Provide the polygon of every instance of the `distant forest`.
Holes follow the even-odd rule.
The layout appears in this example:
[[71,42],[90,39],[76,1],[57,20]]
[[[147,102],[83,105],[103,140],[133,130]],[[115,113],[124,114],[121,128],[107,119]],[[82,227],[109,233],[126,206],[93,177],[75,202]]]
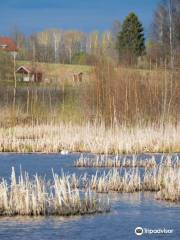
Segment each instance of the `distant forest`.
[[[119,52],[123,47],[119,41],[121,33],[122,33],[124,25],[127,19],[122,23],[118,20],[115,20],[112,25],[111,29],[103,32],[94,31],[90,33],[86,33],[75,30],[70,30],[66,31],[61,29],[47,29],[41,32],[31,34],[30,36],[26,37],[21,30],[17,27],[13,29],[12,36],[20,50],[18,57],[19,60],[27,60],[41,62],[63,63],[74,64],[84,64],[93,65],[95,58],[99,55],[104,56],[118,63],[126,65],[132,63],[138,64],[142,67],[147,67],[147,65],[151,64],[155,66],[164,66],[164,61],[171,66],[174,65],[179,67],[180,59],[180,12],[180,0],[162,0],[160,3],[154,13],[154,18],[149,30],[147,38],[145,42],[145,50],[135,62],[130,61],[132,52],[130,51],[126,52],[126,57],[120,56]],[[142,28],[142,35],[143,31],[143,25]]]

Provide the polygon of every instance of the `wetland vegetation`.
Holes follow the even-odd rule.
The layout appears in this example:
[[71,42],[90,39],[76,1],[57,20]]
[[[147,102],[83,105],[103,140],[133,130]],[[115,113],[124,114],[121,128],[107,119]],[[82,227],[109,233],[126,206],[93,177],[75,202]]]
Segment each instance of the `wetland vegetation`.
[[[31,228],[33,221],[41,220],[37,225],[43,232],[49,223],[55,226],[61,218],[59,232],[63,231],[59,238],[64,239],[64,232],[71,239],[87,239],[79,235],[85,231],[88,239],[106,239],[110,236],[114,239],[134,239],[134,229],[138,226],[153,226],[157,228],[162,222],[167,227],[173,226],[176,230],[174,239],[178,239],[180,195],[180,58],[180,3],[176,0],[161,1],[155,10],[149,36],[145,33],[144,28],[138,16],[131,11],[122,23],[116,20],[110,29],[102,32],[94,31],[89,33],[76,30],[46,29],[40,32],[32,33],[28,36],[15,27],[10,37],[0,37],[0,238],[5,239],[7,233],[1,227],[6,224],[12,228],[11,224],[22,219],[22,224],[27,219],[27,223]],[[75,233],[68,235],[73,228]],[[54,236],[45,235],[50,239]]]

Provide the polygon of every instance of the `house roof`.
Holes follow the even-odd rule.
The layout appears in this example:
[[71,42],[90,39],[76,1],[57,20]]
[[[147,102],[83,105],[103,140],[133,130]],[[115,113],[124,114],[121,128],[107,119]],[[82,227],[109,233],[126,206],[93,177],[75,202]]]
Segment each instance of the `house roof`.
[[11,38],[7,37],[0,37],[0,47],[7,51],[13,52],[17,52],[18,50],[18,49],[15,43]]
[[26,72],[27,73],[31,73],[31,69],[30,71],[29,67],[21,66],[16,70],[16,73]]
[[22,72],[29,74],[29,73],[32,74],[39,74],[43,72],[41,70],[36,68],[32,68],[28,66],[20,66],[16,71],[16,73],[24,73]]

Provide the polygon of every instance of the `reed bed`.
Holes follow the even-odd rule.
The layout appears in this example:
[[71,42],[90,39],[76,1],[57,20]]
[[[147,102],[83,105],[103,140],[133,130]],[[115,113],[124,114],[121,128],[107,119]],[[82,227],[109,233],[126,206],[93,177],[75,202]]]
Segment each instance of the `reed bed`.
[[84,156],[83,153],[80,157],[74,164],[75,167],[86,168],[94,167],[95,168],[118,168],[122,167],[127,168],[132,168],[136,167],[143,168],[152,168],[157,166],[157,163],[154,156],[150,157],[152,158],[142,159],[137,159],[137,158],[134,154],[132,159],[126,157],[119,157],[118,155],[112,158],[109,157],[105,155],[97,155],[97,156],[93,158],[92,157]]
[[138,169],[134,169],[127,171],[126,170],[122,177],[121,173],[116,169],[111,169],[106,175],[105,173],[101,176],[93,175],[89,182],[89,187],[99,193],[106,193],[111,191],[122,192],[132,193],[133,192],[140,191],[141,189],[141,183],[140,174]]
[[165,160],[161,161],[159,165],[153,168],[145,168],[143,173],[139,168],[133,168],[128,170],[121,167],[120,170],[114,168],[110,170],[106,173],[105,172],[101,175],[97,173],[89,178],[86,176],[80,180],[84,183],[82,185],[86,188],[90,188],[99,193],[106,193],[114,191],[118,192],[122,192],[131,193],[139,191],[153,191],[157,192],[157,198],[176,202],[180,202],[180,173],[179,162],[179,158],[173,159],[168,156]]
[[[71,176],[64,176],[60,177],[56,174],[53,173],[53,182],[48,182],[36,175],[32,181],[26,172],[23,176],[22,172],[17,180],[14,168],[12,168],[11,180],[9,184],[5,179],[1,179],[0,186],[0,216],[4,216],[27,215],[31,216],[46,215],[58,215],[62,216],[87,214],[100,213],[105,212],[110,210],[108,201],[103,201],[102,199],[98,199],[90,189],[87,189],[85,192],[81,191],[76,187],[75,178]],[[72,183],[74,186],[72,189]]]
[[94,157],[85,156],[81,154],[80,158],[74,162],[74,166],[76,167],[83,168],[92,168],[90,167],[97,168],[122,168],[120,167],[127,168],[154,168],[158,166],[158,165],[169,166],[173,166],[180,167],[180,163],[179,158],[178,156],[173,158],[173,157],[169,155],[165,156],[162,156],[160,162],[159,160],[159,165],[155,158],[155,156],[151,156],[148,158],[142,159],[138,159],[136,155],[133,155],[132,159],[126,156],[122,157],[118,156],[112,157],[111,158],[107,155],[97,155]]
[[178,156],[174,159],[172,159],[169,155],[163,162],[162,159],[158,167],[159,168],[150,169],[152,170],[147,169],[144,174],[143,181],[143,190],[148,191],[157,191],[157,198],[160,199],[172,201],[176,202],[180,202],[180,160]]
[[157,194],[157,199],[160,199],[175,202],[179,202],[180,204],[180,169],[174,168],[170,168],[169,170],[164,172],[164,178],[163,185],[162,185],[160,190]]
[[52,124],[42,125],[30,125],[18,126],[7,128],[0,128],[0,152],[43,152],[47,153],[54,152],[59,152],[64,149],[75,152],[89,152],[103,154],[120,154],[124,153],[167,152],[180,152],[180,125],[176,125],[167,124],[165,128],[163,126],[157,127],[153,125],[144,127],[142,126],[138,126],[131,128],[124,126],[117,126],[113,128],[108,128],[103,124],[90,124],[90,123],[79,125],[61,123],[57,125]]

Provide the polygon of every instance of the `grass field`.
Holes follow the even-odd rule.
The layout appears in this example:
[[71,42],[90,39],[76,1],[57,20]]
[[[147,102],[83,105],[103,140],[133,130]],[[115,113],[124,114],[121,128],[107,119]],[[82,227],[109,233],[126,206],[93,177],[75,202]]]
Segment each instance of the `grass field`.
[[[21,66],[30,67],[30,68],[34,67],[42,71],[43,75],[43,80],[41,84],[49,85],[60,84],[68,84],[72,85],[73,83],[73,75],[82,72],[83,74],[83,81],[88,81],[94,78],[93,71],[93,67],[88,65],[63,64],[57,63],[44,63],[36,62],[38,63],[33,63],[29,61],[17,61],[16,64],[16,69]],[[164,69],[149,69],[131,68],[127,68],[120,66],[122,67],[115,68],[117,73],[120,75],[118,76],[130,75],[132,79],[132,75],[136,76],[140,79],[147,80],[160,79],[164,73]],[[14,86],[14,79],[4,80],[0,79],[0,86]],[[33,83],[21,82],[17,81],[17,87],[32,85],[32,84]],[[168,77],[170,73],[167,69],[166,73]],[[38,85],[40,84],[34,83],[33,84],[34,85]],[[17,75],[17,80],[18,78],[18,73]]]
[[[44,84],[49,83],[53,85],[58,83],[62,84],[67,83],[72,84],[73,82],[73,75],[82,72],[84,76],[83,77],[84,81],[85,80],[89,79],[89,75],[92,70],[92,66],[82,65],[78,65],[62,64],[56,63],[58,64],[52,63],[34,63],[34,67],[42,71],[43,75],[43,80],[41,84],[41,85]],[[27,61],[17,61],[16,64],[16,69],[21,66],[29,67],[32,68],[33,66],[32,62]],[[14,86],[14,79],[12,78],[13,79],[0,80],[0,86]],[[25,82],[21,82],[17,81],[17,85],[18,87],[32,85],[32,83]],[[37,85],[37,83],[33,83],[33,85]],[[18,78],[18,73],[17,75],[17,80]]]
[[[81,72],[84,74],[86,79],[87,79],[87,74],[88,76],[91,71],[92,67],[85,65],[72,65],[68,64],[50,63],[34,63],[35,67],[39,69],[43,72],[44,76],[44,81],[49,80],[49,82],[53,83],[53,81],[58,82],[65,80],[69,82],[72,82],[73,74],[77,74]],[[27,61],[18,61],[17,63],[17,67],[22,66],[27,66],[32,67],[32,63],[31,63]]]

